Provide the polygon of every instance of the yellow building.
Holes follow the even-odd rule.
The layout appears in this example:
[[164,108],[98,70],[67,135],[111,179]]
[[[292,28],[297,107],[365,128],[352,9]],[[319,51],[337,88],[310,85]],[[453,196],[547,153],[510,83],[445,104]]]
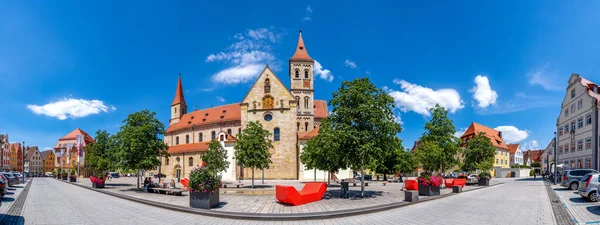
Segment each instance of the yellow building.
[[43,170],[44,174],[48,172],[53,172],[56,166],[56,160],[55,162],[56,157],[53,151],[54,150],[47,150],[40,153],[43,161]]
[[483,132],[486,137],[489,138],[492,144],[496,151],[494,162],[494,168],[491,172],[492,177],[494,176],[495,168],[509,168],[510,160],[510,155],[508,147],[504,141],[502,137],[502,132],[480,124],[473,122],[461,137],[462,140],[464,141],[468,140],[472,138],[477,134]]

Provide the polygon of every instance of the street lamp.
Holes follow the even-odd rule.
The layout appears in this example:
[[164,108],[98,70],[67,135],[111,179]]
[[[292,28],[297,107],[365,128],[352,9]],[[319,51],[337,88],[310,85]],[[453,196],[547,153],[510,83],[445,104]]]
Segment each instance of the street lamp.
[[25,177],[24,164],[25,148],[24,150],[25,144],[24,140],[22,143],[22,172],[21,170],[23,177]]
[[558,140],[556,136],[556,130],[554,133],[554,157],[553,163],[554,173],[554,177],[553,181],[555,186],[557,182],[557,165],[556,167],[557,161],[557,145]]

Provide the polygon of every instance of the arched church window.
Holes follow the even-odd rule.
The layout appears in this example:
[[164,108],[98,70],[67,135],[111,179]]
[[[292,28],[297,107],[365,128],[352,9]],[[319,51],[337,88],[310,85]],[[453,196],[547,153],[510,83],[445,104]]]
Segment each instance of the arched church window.
[[305,70],[304,73],[306,79],[310,78],[309,77],[309,71],[307,70]]
[[273,107],[274,101],[273,97],[269,96],[267,96],[263,98],[263,108],[266,109],[272,109],[274,106]]
[[179,143],[179,137],[176,137],[175,141],[176,139],[176,145],[180,144]]
[[229,135],[232,135],[232,130],[230,129],[228,129],[227,132]]
[[305,100],[304,104],[305,108],[307,108],[308,110],[309,106],[309,97],[305,97],[305,99],[303,100]]
[[295,97],[297,104],[296,102],[297,106],[297,109],[299,109],[300,101],[300,97],[298,96]]
[[299,78],[299,71],[297,68],[295,71],[295,78]]
[[308,131],[308,127],[309,123],[307,122],[305,122],[305,131]]
[[274,141],[280,141],[280,130],[279,128],[275,128],[274,131]]
[[216,135],[215,131],[212,131],[211,134],[211,140],[212,140],[216,139]]
[[189,157],[188,161],[188,165],[191,166],[193,166],[193,158],[191,157]]
[[300,131],[300,122],[298,122],[297,125],[297,131]]
[[203,135],[201,132],[199,135],[199,142],[202,142],[203,140]]
[[265,79],[264,86],[264,93],[270,93],[270,81],[267,77],[267,79]]
[[189,144],[189,135],[186,135],[186,144]]

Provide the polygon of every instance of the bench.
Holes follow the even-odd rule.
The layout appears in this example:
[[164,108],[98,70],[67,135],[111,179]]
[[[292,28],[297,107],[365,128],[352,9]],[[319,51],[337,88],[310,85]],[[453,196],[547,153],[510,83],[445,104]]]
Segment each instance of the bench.
[[343,179],[342,182],[352,183],[354,187],[355,185],[356,187],[356,180],[351,178],[347,178],[349,179]]
[[452,178],[448,178],[444,180],[444,183],[447,188],[453,188],[455,186],[460,186],[464,188],[464,187],[466,183],[466,179],[462,178],[458,178],[454,179]]
[[176,196],[181,196],[183,191],[183,190],[179,188],[150,188],[155,192],[161,194],[172,194]]
[[276,197],[279,202],[288,204],[296,206],[304,204],[321,200],[323,197],[327,188],[327,184],[324,182],[307,182],[304,186],[301,191],[296,190],[293,186],[276,185]]

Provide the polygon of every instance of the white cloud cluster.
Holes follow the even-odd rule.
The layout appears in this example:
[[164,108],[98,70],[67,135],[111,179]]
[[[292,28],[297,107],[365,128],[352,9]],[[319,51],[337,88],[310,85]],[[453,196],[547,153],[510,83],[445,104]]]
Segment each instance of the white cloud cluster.
[[455,137],[459,138],[466,132],[467,128],[459,128],[454,134]]
[[352,69],[356,69],[357,68],[357,64],[355,62],[351,61],[348,59],[346,59],[344,63],[346,67],[348,67]]
[[97,100],[91,100],[68,98],[63,98],[63,99],[43,105],[27,105],[27,108],[37,115],[44,115],[57,118],[60,120],[64,120],[70,117],[73,118],[79,118],[94,114],[98,114],[102,112],[107,112],[117,110],[113,105],[107,106],[103,101]]
[[227,100],[225,99],[224,98],[220,96],[216,96],[216,99],[220,102],[224,102]]
[[306,16],[301,20],[306,21],[308,21],[312,20],[311,15],[313,11],[313,10],[309,4],[306,9]]
[[330,82],[333,80],[333,76],[330,70],[326,69],[324,69],[320,63],[316,60],[315,59],[314,66],[314,73],[320,77],[318,78],[320,78],[329,82]]
[[494,129],[502,132],[502,137],[506,143],[517,143],[525,139],[529,136],[529,131],[525,130],[521,130],[514,126],[499,126]]
[[523,151],[534,150],[539,148],[538,142],[535,140],[530,140],[532,141],[528,141],[524,143],[523,143],[521,147]]
[[475,79],[474,81],[476,84],[469,92],[473,93],[473,98],[478,102],[477,107],[481,108],[485,108],[491,105],[497,104],[496,103],[498,96],[496,92],[497,91],[492,90],[492,89],[489,83],[489,79],[486,76],[478,75]]
[[545,64],[544,66],[531,73],[527,74],[529,84],[532,85],[540,85],[543,89],[553,91],[560,91],[565,89],[565,88],[558,84],[556,80],[560,80],[558,76],[552,74],[548,74],[547,69],[549,65],[550,64]]
[[453,113],[460,109],[464,108],[464,104],[460,97],[459,93],[454,89],[440,89],[436,90],[407,82],[403,80],[394,80],[394,83],[399,85],[403,91],[395,91],[386,87],[383,88],[391,96],[395,99],[395,103],[398,108],[404,112],[413,111],[421,115],[430,116],[429,109],[438,104]]
[[245,33],[239,33],[234,36],[236,42],[231,45],[224,51],[207,56],[206,62],[215,62],[220,61],[227,62],[230,66],[214,74],[211,79],[214,82],[226,84],[235,84],[248,82],[254,79],[261,72],[265,65],[276,60],[272,53],[272,45],[278,42],[282,35],[276,32],[271,28],[260,28],[258,29],[250,29]]

